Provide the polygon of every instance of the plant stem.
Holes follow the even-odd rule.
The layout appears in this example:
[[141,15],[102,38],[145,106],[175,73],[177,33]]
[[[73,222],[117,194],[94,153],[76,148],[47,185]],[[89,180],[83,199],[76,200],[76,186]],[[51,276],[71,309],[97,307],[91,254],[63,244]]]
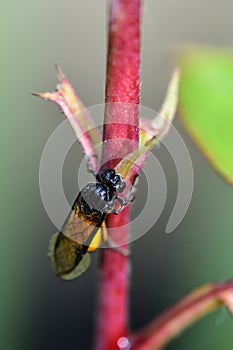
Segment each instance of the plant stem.
[[[136,149],[138,144],[138,110],[140,87],[139,73],[140,67],[140,0],[110,0],[108,58],[106,84],[106,103],[103,138],[103,150],[102,163],[104,168],[114,168],[118,161],[126,155]],[[95,350],[119,350],[118,340],[122,337],[127,337],[128,331],[127,327],[128,323],[128,315],[129,259],[122,254],[111,249],[104,249],[102,253],[102,257],[99,280],[99,296],[97,310]],[[130,212],[130,204],[118,215],[109,214],[107,218],[107,227],[117,228],[117,234],[110,235],[113,241],[127,249],[127,244],[129,232]]]
[[220,283],[205,285],[192,292],[179,302],[164,312],[142,330],[130,337],[132,346],[132,350],[159,350],[164,349],[168,342],[189,326],[206,315],[221,307],[225,304],[231,313],[233,312],[233,282],[231,281],[224,283]]

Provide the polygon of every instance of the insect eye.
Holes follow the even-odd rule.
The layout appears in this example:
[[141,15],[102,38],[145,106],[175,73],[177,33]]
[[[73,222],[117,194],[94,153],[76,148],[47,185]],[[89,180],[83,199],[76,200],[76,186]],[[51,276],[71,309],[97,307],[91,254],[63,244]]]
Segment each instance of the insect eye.
[[120,175],[115,172],[116,171],[112,169],[108,169],[101,172],[97,175],[96,179],[106,185],[110,190],[118,193],[122,193],[124,190],[126,186]]
[[115,171],[111,169],[107,169],[107,170],[102,171],[98,174],[96,178],[97,178],[97,180],[106,184],[112,183],[111,182],[112,178],[115,176]]
[[103,178],[105,182],[106,180],[106,183],[110,182],[111,183],[115,176],[115,171],[110,169],[111,170],[106,170],[103,174]]
[[112,180],[112,183],[116,184],[116,183],[120,181],[120,176],[119,175],[115,175]]

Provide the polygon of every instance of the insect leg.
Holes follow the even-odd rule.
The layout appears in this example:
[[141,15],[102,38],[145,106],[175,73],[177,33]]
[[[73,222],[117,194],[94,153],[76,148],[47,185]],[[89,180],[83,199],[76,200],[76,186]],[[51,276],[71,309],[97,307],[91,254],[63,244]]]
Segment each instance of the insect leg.
[[126,257],[129,257],[130,255],[130,253],[128,249],[125,249],[120,246],[116,246],[116,242],[115,244],[112,239],[108,236],[107,229],[105,222],[104,221],[101,227],[102,237],[102,242],[106,242],[105,243],[109,249],[110,248],[116,251],[122,255]]
[[119,197],[117,197],[116,200],[120,203],[120,207],[114,210],[113,211],[112,213],[117,215],[118,214],[122,211],[122,209],[129,203],[127,202],[123,199]]

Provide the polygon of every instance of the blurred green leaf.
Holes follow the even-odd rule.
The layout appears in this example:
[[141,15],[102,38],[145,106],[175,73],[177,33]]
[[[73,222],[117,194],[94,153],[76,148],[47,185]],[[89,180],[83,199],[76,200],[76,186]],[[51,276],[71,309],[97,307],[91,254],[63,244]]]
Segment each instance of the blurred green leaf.
[[180,109],[180,114],[182,121],[193,139],[200,148],[204,155],[210,163],[227,181],[233,185],[233,51],[220,51],[208,49],[192,49],[184,53],[181,59]]

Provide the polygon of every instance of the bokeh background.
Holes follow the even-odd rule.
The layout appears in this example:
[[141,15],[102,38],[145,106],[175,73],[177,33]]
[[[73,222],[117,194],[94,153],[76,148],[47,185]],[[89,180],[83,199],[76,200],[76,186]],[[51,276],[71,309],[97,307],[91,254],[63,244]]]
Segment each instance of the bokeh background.
[[[93,255],[93,265],[83,277],[71,283],[65,283],[55,277],[46,255],[49,237],[57,230],[50,221],[41,203],[38,180],[38,173],[40,158],[47,139],[64,118],[56,106],[30,96],[30,92],[53,90],[56,82],[54,63],[58,61],[87,107],[103,102],[105,77],[107,25],[106,2],[86,0],[12,1],[2,0],[0,5],[1,79],[0,89],[1,131],[1,197],[0,272],[1,276],[0,297],[0,348],[7,350],[55,349],[59,350],[90,349],[95,315],[95,304],[97,289],[97,254]],[[166,206],[160,219],[152,230],[133,244],[130,311],[132,328],[137,329],[189,291],[207,282],[224,280],[233,276],[232,189],[213,172],[185,134],[180,123],[175,123],[182,134],[192,157],[195,179],[193,198],[187,214],[178,228],[170,235],[165,235],[165,228],[177,194],[177,175],[175,167],[166,150],[162,147],[155,152],[167,176],[168,192]],[[172,65],[177,46],[184,43],[229,47],[233,45],[233,4],[231,0],[178,1],[145,0],[142,36],[142,104],[157,111],[162,102],[168,80],[172,71]],[[233,346],[233,321],[226,310],[222,310],[202,320],[169,345],[167,349],[231,350]],[[77,190],[76,176],[82,156],[81,148],[76,144],[67,157],[64,185],[68,197]],[[146,179],[142,176],[137,196],[144,199],[146,191]],[[134,204],[137,211],[137,199]]]

